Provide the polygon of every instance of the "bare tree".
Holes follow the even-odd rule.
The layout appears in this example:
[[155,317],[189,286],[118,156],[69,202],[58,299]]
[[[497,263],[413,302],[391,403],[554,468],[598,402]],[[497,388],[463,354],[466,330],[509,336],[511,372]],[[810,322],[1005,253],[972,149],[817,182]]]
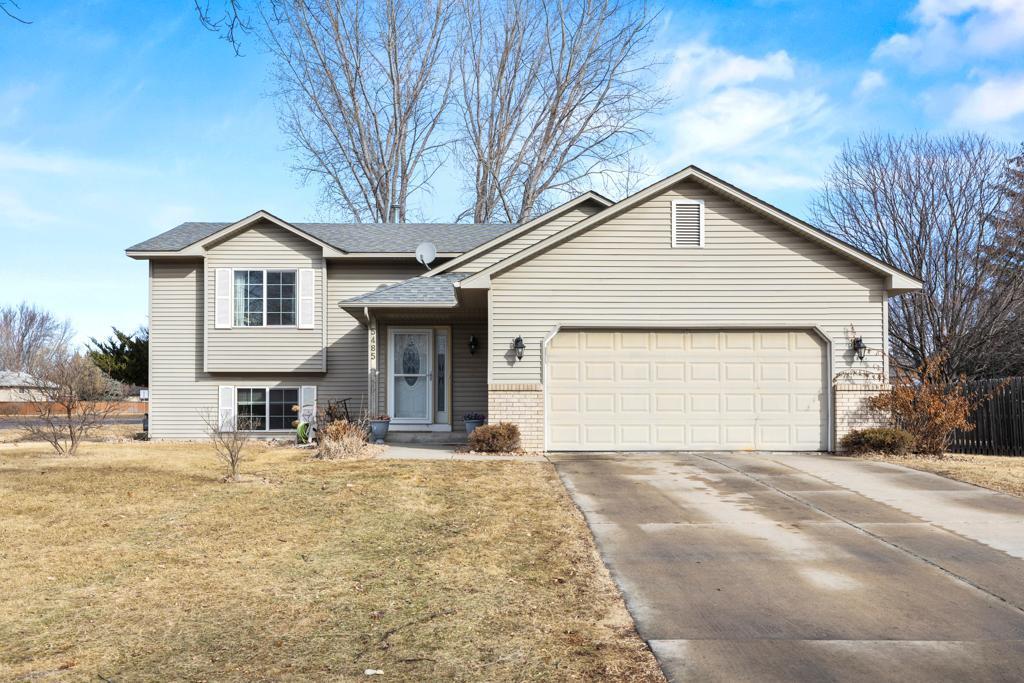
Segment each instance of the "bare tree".
[[222,418],[218,413],[211,415],[202,415],[216,456],[224,465],[228,471],[223,481],[230,482],[238,482],[240,466],[246,455],[245,450],[252,438],[246,424],[240,424],[240,420],[234,416]]
[[97,428],[104,424],[118,408],[118,402],[125,397],[124,387],[103,374],[88,357],[61,347],[36,356],[29,369],[33,381],[26,393],[32,412],[20,419],[19,426],[27,439],[46,441],[61,455],[75,455],[82,441]]
[[220,0],[215,6],[211,6],[210,1],[194,0],[194,6],[198,17],[203,27],[210,31],[217,33],[232,46],[236,55],[241,55],[241,41],[243,36],[253,31],[253,24],[245,3],[240,0]]
[[476,222],[521,221],[543,210],[543,198],[551,192],[576,192],[599,176],[613,182],[627,180],[633,167],[631,152],[647,139],[638,119],[659,108],[663,101],[648,79],[651,63],[647,53],[655,16],[645,4],[618,0],[461,0],[457,99],[460,160],[469,176],[474,205],[464,213]]
[[265,18],[267,42],[278,60],[278,80],[282,105],[281,123],[301,157],[297,169],[306,180],[321,180],[326,204],[357,221],[405,222],[410,195],[427,184],[440,164],[447,144],[437,133],[451,97],[450,30],[454,10],[446,0],[275,0]]
[[18,3],[13,0],[0,0],[0,11],[9,18],[21,24],[31,24],[32,22],[21,17],[17,13],[21,9]]
[[70,322],[57,319],[51,312],[26,303],[0,308],[0,370],[28,372],[32,366],[43,361],[42,356],[64,349],[70,341],[72,334]]
[[992,376],[1004,372],[1011,357],[1020,353],[1021,323],[1016,313],[1024,300],[1024,269],[1007,270],[997,281],[991,263],[1013,246],[1000,239],[1006,225],[997,219],[1006,203],[999,184],[1009,150],[982,135],[966,134],[947,137],[866,135],[845,147],[827,175],[824,188],[811,207],[819,225],[851,243],[925,281],[923,292],[897,296],[890,302],[890,333],[892,357],[907,372],[928,368],[929,359],[943,355],[945,375]]

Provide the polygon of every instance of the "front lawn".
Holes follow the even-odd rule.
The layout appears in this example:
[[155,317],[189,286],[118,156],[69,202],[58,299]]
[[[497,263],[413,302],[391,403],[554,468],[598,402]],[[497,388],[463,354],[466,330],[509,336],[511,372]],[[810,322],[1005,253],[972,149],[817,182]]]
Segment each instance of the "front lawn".
[[916,456],[898,457],[888,457],[872,456],[872,459],[878,459],[912,468],[929,472],[1010,494],[1024,496],[1024,457],[1009,457],[982,455],[947,454],[941,459]]
[[54,459],[41,444],[0,445],[0,680],[362,680],[366,669],[384,670],[383,680],[663,680],[597,556],[588,530],[548,464],[396,461],[321,462],[294,448],[264,448],[244,470],[247,482],[219,484],[220,470],[205,446],[193,444],[87,444],[76,458]]

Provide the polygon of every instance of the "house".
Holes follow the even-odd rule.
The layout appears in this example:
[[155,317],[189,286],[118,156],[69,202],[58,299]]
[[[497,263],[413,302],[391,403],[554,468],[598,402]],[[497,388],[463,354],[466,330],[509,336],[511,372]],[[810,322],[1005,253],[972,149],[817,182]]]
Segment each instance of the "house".
[[[158,439],[202,438],[205,414],[238,420],[264,436],[290,430],[292,405],[352,398],[351,406],[392,415],[392,430],[462,431],[462,415],[475,410],[519,425],[528,450],[831,450],[847,430],[871,423],[863,401],[886,386],[888,298],[921,289],[921,281],[767,204],[692,165],[616,203],[589,192],[522,225],[289,223],[262,210],[235,223],[186,223],[126,250],[129,257],[149,260],[151,436]],[[414,251],[422,241],[433,241],[438,253],[429,270],[415,260]]]
[[36,390],[39,385],[37,379],[26,372],[0,371],[0,403],[22,403],[31,401],[39,394]]

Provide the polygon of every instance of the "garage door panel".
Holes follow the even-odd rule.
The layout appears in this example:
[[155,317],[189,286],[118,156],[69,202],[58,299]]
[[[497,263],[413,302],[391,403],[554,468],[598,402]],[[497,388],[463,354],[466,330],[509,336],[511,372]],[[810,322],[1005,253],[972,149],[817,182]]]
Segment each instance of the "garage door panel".
[[623,362],[618,364],[619,370],[619,380],[624,382],[637,381],[647,382],[651,379],[650,364],[646,362]]
[[688,363],[689,375],[689,381],[711,381],[718,382],[720,379],[720,364],[717,362],[706,362],[694,361]]
[[826,447],[825,372],[824,345],[814,334],[803,331],[627,331],[562,331],[552,341],[547,355],[547,414],[548,447],[555,450],[745,449],[786,450],[818,450]]
[[730,415],[743,414],[748,414],[752,415],[755,411],[755,396],[752,394],[728,394],[724,396],[725,404],[725,409]]
[[619,393],[619,410],[620,414],[627,414],[634,413],[647,414],[651,412],[652,401],[650,395],[646,393],[641,394]]
[[554,361],[549,364],[549,376],[554,381],[570,381],[575,382],[580,379],[580,363],[575,361]]
[[615,411],[615,394],[604,394],[588,393],[583,395],[583,402],[586,407],[586,412],[592,415],[599,416],[602,414],[609,416],[613,415]]

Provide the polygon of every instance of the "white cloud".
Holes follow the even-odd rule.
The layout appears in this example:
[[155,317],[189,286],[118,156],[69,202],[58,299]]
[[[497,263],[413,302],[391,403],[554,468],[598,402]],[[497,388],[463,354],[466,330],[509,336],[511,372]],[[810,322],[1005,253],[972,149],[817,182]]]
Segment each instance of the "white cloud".
[[888,58],[907,63],[914,68],[925,70],[937,68],[974,57],[995,57],[1011,51],[1024,49],[1024,3],[1019,0],[920,0],[909,15],[916,27],[910,33],[896,33],[876,46],[874,54],[876,58]]
[[710,153],[741,152],[753,145],[759,149],[769,141],[776,141],[804,129],[815,122],[826,106],[826,97],[812,90],[803,90],[781,93],[752,88],[731,88],[713,94],[695,105],[682,110],[676,118],[676,131],[680,140],[690,140],[683,145],[687,153],[694,156],[702,156]]
[[52,152],[35,150],[24,146],[12,146],[0,144],[0,172],[37,173],[55,175],[71,175],[92,174],[105,171],[137,173],[140,169],[135,169],[127,165],[103,159],[97,159]]
[[830,132],[828,121],[831,113],[828,97],[806,82],[797,83],[798,64],[787,52],[777,51],[755,56],[740,54],[701,39],[674,47],[665,82],[675,99],[676,109],[668,114],[663,128],[655,137],[662,142],[648,164],[659,173],[670,172],[693,162],[755,191],[816,188],[820,179],[820,164],[832,155],[822,147]]
[[969,125],[989,124],[1005,122],[1024,113],[1024,74],[1011,77],[989,79],[971,90],[963,97],[953,114],[953,121],[958,124]]
[[678,46],[673,52],[671,64],[667,76],[667,85],[672,91],[682,94],[696,90],[705,93],[721,88],[746,84],[765,79],[790,80],[794,77],[794,62],[785,50],[768,53],[759,59],[737,54],[723,48],[708,45],[703,39]]
[[887,83],[887,79],[882,72],[875,70],[868,70],[862,73],[855,91],[858,96],[863,96],[884,87]]

